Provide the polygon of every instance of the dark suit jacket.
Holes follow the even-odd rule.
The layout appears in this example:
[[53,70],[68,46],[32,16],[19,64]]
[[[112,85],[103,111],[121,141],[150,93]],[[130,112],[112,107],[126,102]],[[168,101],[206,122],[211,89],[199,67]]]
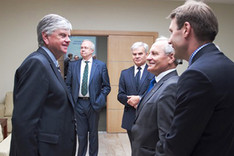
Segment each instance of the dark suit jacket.
[[68,92],[63,79],[52,61],[46,52],[41,47],[37,51],[28,56],[22,64],[17,70],[15,75],[14,94],[14,107],[12,119],[12,127],[13,125],[10,156],[47,156],[49,155],[54,156],[72,156],[74,151],[75,143],[75,131],[74,112],[71,98]]
[[192,61],[192,63],[188,69],[180,76],[178,83],[177,105],[175,111],[175,115],[170,132],[167,134],[166,139],[165,149],[167,153],[167,156],[233,156],[234,140],[234,63],[218,50],[214,44],[210,44],[199,51]]
[[156,149],[156,144],[158,149],[162,149],[162,145],[157,143],[160,140],[164,140],[165,136],[169,129],[173,116],[176,100],[176,87],[178,79],[178,75],[176,71],[172,71],[166,75],[153,87],[151,91],[144,95],[138,107],[136,114],[136,118],[134,123],[132,127],[133,140],[132,147],[132,156],[154,156]]
[[[99,111],[106,105],[106,96],[110,93],[111,89],[109,81],[108,71],[105,63],[96,59],[93,59],[93,61],[90,75],[89,86],[90,102],[94,110]],[[72,95],[74,102],[77,103],[78,99],[80,84],[80,74],[81,58],[80,60],[72,62],[69,63],[69,66],[67,76],[66,83]]]
[[64,75],[66,78],[68,67],[70,62],[70,58],[66,58],[64,61]]
[[138,95],[142,96],[147,89],[151,80],[154,76],[154,75],[148,72],[147,69],[148,66],[146,65],[144,70],[142,76],[140,84],[139,91],[137,91],[135,83],[134,72],[134,66],[131,67],[122,71],[120,76],[119,83],[119,90],[117,98],[118,98],[118,101],[124,105],[125,105],[124,112],[122,120],[122,128],[129,130],[131,130],[133,122],[134,122],[135,118],[135,111],[136,109],[128,104],[127,103],[127,96],[132,95]]

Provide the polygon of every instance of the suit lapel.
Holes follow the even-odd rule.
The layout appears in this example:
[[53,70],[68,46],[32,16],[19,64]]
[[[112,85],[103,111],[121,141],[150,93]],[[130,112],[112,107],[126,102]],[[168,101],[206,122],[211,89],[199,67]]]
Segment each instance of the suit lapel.
[[76,84],[78,85],[73,86],[75,89],[75,94],[73,94],[73,96],[75,103],[77,102],[79,93],[81,74],[80,75],[81,67],[81,59],[77,61],[76,62],[74,65],[72,73],[73,71],[74,74],[74,79],[76,80]]
[[133,87],[137,92],[136,85],[135,81],[136,82],[134,75],[134,67],[133,65],[130,69],[129,73],[128,71],[129,83],[131,83],[131,87],[132,85]]
[[92,80],[94,76],[95,71],[97,70],[97,66],[98,66],[95,59],[93,59],[92,67],[91,70],[90,74],[89,85],[90,85]]
[[139,109],[138,107],[137,112],[136,116],[138,116],[140,112],[149,99],[154,95],[157,90],[161,87],[164,82],[165,81],[159,81],[151,90],[151,91],[144,95],[142,98],[141,102],[139,104]]
[[[149,72],[147,72],[147,67],[148,69],[147,63],[145,67],[146,68],[144,68],[142,76],[140,82],[139,88],[141,88],[144,83],[144,82],[148,76]],[[140,89],[139,90],[140,92]]]
[[173,76],[174,76],[178,75],[176,71],[173,71],[169,73],[162,78],[152,89],[152,90],[143,96],[141,102],[139,104],[139,108],[137,108],[136,118],[137,118],[140,112],[150,98],[155,94],[156,94],[155,92],[163,85],[164,81],[165,81],[169,78]]
[[42,48],[39,48],[38,51],[46,57],[49,62],[52,69],[55,75],[65,90],[70,101],[73,107],[74,107],[73,101],[69,93],[68,94],[67,86],[65,84],[60,72],[59,72],[57,68],[50,57],[48,55]]
[[52,60],[45,51],[41,48],[39,48],[39,50],[41,53],[42,54],[46,57],[50,64],[50,65],[56,76],[62,85],[63,83],[64,85],[64,82],[62,78],[61,73],[60,73],[55,65]]
[[[80,61],[79,59],[75,65],[75,70],[74,68],[75,72],[73,73],[76,73],[77,81],[77,85],[78,83],[80,87],[80,81],[81,77],[80,79],[81,73],[80,75],[81,65],[81,58]],[[78,89],[79,89],[79,88],[78,87]]]
[[173,76],[174,76],[178,75],[176,71],[173,71],[171,72],[166,75],[154,86],[150,92],[146,94],[144,99],[143,100],[145,101],[141,101],[144,103],[147,102],[152,95],[163,85],[164,81],[165,81],[169,78]]

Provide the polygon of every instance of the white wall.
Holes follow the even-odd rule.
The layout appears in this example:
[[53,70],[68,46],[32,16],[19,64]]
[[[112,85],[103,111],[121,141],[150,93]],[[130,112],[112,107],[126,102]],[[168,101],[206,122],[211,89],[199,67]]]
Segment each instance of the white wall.
[[[73,26],[73,29],[88,30],[109,30],[132,31],[150,31],[159,32],[159,35],[169,36],[168,25],[169,27],[170,20],[166,19],[171,10],[182,4],[183,2],[168,1],[160,0],[19,0],[8,0],[6,1],[0,1],[0,36],[1,34],[0,41],[0,71],[1,75],[0,88],[0,102],[3,101],[6,91],[12,91],[13,89],[14,75],[15,71],[28,54],[37,49],[36,27],[40,19],[45,15],[49,13],[55,13],[63,16],[70,20]],[[210,4],[217,16],[220,24],[220,31],[215,43],[218,44],[227,56],[234,60],[234,55],[232,52],[234,28],[234,21],[232,16],[234,13],[234,5],[218,4]],[[183,63],[185,64],[179,68],[180,74],[186,67],[188,63]]]

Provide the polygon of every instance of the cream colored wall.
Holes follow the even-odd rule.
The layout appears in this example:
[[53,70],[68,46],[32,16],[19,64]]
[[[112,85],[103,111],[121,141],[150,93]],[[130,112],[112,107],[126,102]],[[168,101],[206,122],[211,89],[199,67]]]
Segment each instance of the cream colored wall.
[[[171,21],[165,18],[170,12],[170,11],[184,2],[174,2],[159,0],[80,0],[12,0],[8,0],[6,1],[0,1],[0,36],[0,45],[1,49],[0,54],[0,71],[1,75],[0,88],[0,102],[3,101],[6,91],[10,91],[13,90],[14,75],[15,71],[29,53],[37,49],[36,26],[39,20],[45,15],[49,13],[55,13],[63,16],[70,20],[73,26],[73,29],[90,30],[110,30],[133,31],[152,31],[159,32],[159,35],[169,36],[168,26]],[[234,28],[234,23],[232,15],[234,14],[234,5],[215,4],[211,4],[218,18],[220,25],[220,31],[215,42],[219,45],[222,50],[234,61],[234,55],[232,51]],[[186,68],[187,64],[186,62],[178,68],[180,73]]]

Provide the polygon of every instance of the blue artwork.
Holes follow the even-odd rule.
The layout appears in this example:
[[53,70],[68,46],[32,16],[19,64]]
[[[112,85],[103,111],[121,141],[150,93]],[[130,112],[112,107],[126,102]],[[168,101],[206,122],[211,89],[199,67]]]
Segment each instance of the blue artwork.
[[[94,36],[70,36],[71,43],[70,41],[70,43],[65,57],[64,58],[64,59],[68,57],[66,56],[70,53],[74,54],[73,55],[73,56],[78,55],[81,59],[80,52],[80,47],[82,42],[87,39],[93,42],[95,46],[95,50],[96,48],[96,37]],[[95,55],[96,55],[96,50],[92,53]]]

